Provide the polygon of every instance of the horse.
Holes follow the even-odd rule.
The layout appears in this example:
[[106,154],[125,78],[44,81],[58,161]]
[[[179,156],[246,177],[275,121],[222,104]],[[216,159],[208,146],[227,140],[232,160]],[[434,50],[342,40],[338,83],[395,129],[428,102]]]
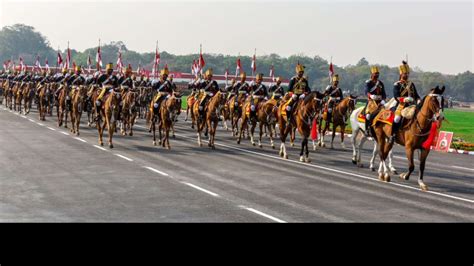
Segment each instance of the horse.
[[95,102],[99,94],[98,92],[100,88],[99,86],[95,84],[90,84],[89,87],[87,95],[85,102],[85,106],[84,109],[87,113],[87,117],[88,125],[89,127],[93,127],[94,123],[95,123],[96,111],[94,110]]
[[201,135],[204,127],[207,127],[206,130],[209,130],[209,141],[208,145],[211,149],[215,149],[215,143],[214,145],[216,129],[219,119],[218,108],[225,104],[225,93],[218,91],[212,98],[208,100],[205,110],[204,117],[201,117],[199,110],[199,101],[196,101],[193,106],[193,114],[194,114],[193,118],[196,122],[197,133],[198,137],[198,146],[202,147]]
[[49,111],[51,95],[50,84],[41,84],[38,89],[38,95],[39,115],[39,119],[43,121],[45,121],[45,117],[48,111]]
[[254,140],[254,133],[257,122],[259,123],[259,137],[258,146],[263,149],[262,141],[262,137],[264,132],[264,128],[268,128],[270,131],[270,140],[271,146],[274,150],[275,147],[273,139],[273,133],[270,127],[272,123],[276,120],[277,115],[276,100],[270,98],[270,100],[263,102],[259,104],[257,109],[256,116],[253,118],[250,117],[250,101],[246,101],[243,109],[247,111],[242,114],[241,121],[240,134],[239,132],[237,143],[240,144],[241,138],[244,132],[248,126],[249,121],[251,125],[250,132],[250,139],[253,146],[257,145]]
[[[99,135],[99,144],[103,147],[103,132],[106,126],[107,127],[109,140],[108,138],[109,149],[114,147],[112,141],[114,131],[115,132],[119,109],[119,102],[120,94],[113,90],[107,94],[103,96],[105,100],[103,102],[100,109],[101,114],[97,122],[97,127]],[[96,91],[93,98],[94,100],[94,108],[96,109],[98,93],[100,91]]]
[[[246,94],[239,92],[239,93],[231,97],[230,98],[227,103],[229,107],[229,118],[231,122],[232,134],[232,136],[238,136],[239,130],[238,124],[239,120],[242,116],[243,111],[242,113],[244,103],[246,99]],[[235,97],[239,97],[237,99],[237,106],[235,103]]]
[[138,96],[138,92],[130,90],[124,94],[122,102],[122,112],[121,116],[122,120],[121,125],[121,134],[125,136],[126,134],[127,136],[127,130],[129,130],[129,136],[133,136],[133,126],[135,122],[136,116],[137,118]]
[[[435,134],[436,130],[435,122],[440,121],[444,118],[443,111],[443,103],[444,101],[442,96],[445,90],[444,86],[440,89],[438,86],[430,90],[429,94],[425,96],[421,102],[421,107],[416,107],[414,115],[411,119],[406,118],[400,121],[400,128],[396,135],[396,143],[405,147],[407,157],[409,166],[408,172],[400,174],[400,178],[404,180],[408,180],[415,167],[414,164],[414,150],[420,149],[420,166],[418,181],[418,185],[423,192],[428,190],[428,186],[424,183],[423,178],[426,160],[431,148],[424,148],[424,142],[428,140],[430,135]],[[392,149],[393,143],[386,140],[392,135],[392,127],[391,123],[385,123],[386,119],[379,120],[380,117],[393,116],[389,110],[382,110],[374,119],[374,129],[377,142],[379,146],[379,153],[381,161],[379,168],[379,178],[381,181],[390,182],[390,176],[385,162],[388,156],[389,151]]]
[[79,136],[80,132],[79,134],[80,121],[85,104],[85,99],[87,96],[87,87],[83,85],[79,85],[73,92],[71,102],[71,107],[69,111],[70,112],[71,124],[71,132]]
[[[359,107],[352,112],[350,116],[351,129],[352,129],[351,141],[353,149],[352,163],[356,165],[361,168],[364,166],[361,162],[361,151],[366,140],[368,139],[366,134],[365,121],[359,121],[358,118],[365,107]],[[374,141],[374,146],[371,159],[370,160],[369,169],[375,171],[374,163],[376,155],[378,151],[378,146],[376,141]],[[392,173],[397,173],[396,169],[392,163],[393,155],[391,150],[388,155],[389,163],[389,168]],[[384,108],[386,109],[390,109],[389,101]],[[365,120],[365,115],[361,117]],[[359,142],[357,141],[359,138]]]
[[24,104],[24,113],[26,116],[30,112],[35,93],[34,89],[33,82],[26,82],[21,91],[22,96]]
[[193,107],[195,100],[195,99],[194,95],[188,95],[186,99],[186,105],[187,103],[186,111],[186,115],[184,121],[187,121],[189,117],[191,117],[192,123],[192,128],[194,129],[195,122],[193,118]]
[[20,82],[16,82],[13,88],[14,106],[14,111],[17,111],[21,113],[21,106],[23,94],[22,93],[23,87],[26,86],[26,83]]
[[152,99],[152,91],[151,87],[139,87],[139,94],[140,92],[139,99],[139,109],[138,107],[139,113],[139,117],[144,118],[146,118],[148,115],[148,110],[149,112],[148,106]]
[[[337,127],[340,127],[341,143],[341,147],[345,149],[344,139],[344,135],[346,123],[347,118],[345,117],[349,114],[355,109],[355,107],[357,96],[350,95],[342,100],[337,106],[333,108],[332,117],[332,121],[327,121],[327,111],[324,112],[319,121],[319,136],[320,136],[319,140],[318,145],[325,148],[324,137],[325,133],[329,128],[330,123],[332,122],[332,135],[331,144],[330,148],[333,149],[333,143],[335,136],[335,134]],[[325,121],[325,125],[322,129],[322,123],[323,119]]]
[[159,125],[159,129],[160,133],[163,129],[164,135],[162,142],[163,147],[167,147],[167,149],[170,149],[169,138],[169,131],[173,129],[173,138],[174,136],[174,130],[173,126],[176,120],[179,115],[181,108],[181,95],[175,91],[171,96],[167,98],[161,103],[160,110],[161,122]]
[[[288,119],[286,108],[292,96],[292,93],[286,93],[282,98],[277,113],[277,118],[279,130],[279,134],[281,142],[280,149],[279,153],[282,158],[288,159],[288,157],[285,144],[288,134],[290,134],[290,142],[291,146],[294,146],[295,135],[296,129],[296,123],[293,115],[293,119]],[[295,109],[301,104],[301,100],[299,98],[298,101],[295,105]],[[295,113],[294,109],[292,113]]]
[[64,127],[67,128],[68,110],[69,107],[66,102],[69,97],[71,97],[67,94],[69,93],[69,89],[67,84],[63,84],[62,87],[63,88],[59,94],[57,98],[57,113],[58,127],[61,127],[63,123],[63,118],[64,120]]
[[12,88],[14,84],[8,78],[4,83],[4,87],[5,103],[6,107],[12,110],[13,105],[13,101],[14,97],[13,96],[13,92]]

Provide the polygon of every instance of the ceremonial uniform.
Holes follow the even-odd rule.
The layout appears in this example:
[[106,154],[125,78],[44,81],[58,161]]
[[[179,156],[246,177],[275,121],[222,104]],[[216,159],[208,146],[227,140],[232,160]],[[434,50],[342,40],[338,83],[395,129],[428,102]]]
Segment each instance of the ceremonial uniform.
[[213,74],[212,69],[208,69],[205,73],[205,75],[206,79],[200,84],[200,88],[203,93],[204,94],[200,100],[199,107],[199,111],[202,117],[203,115],[204,117],[204,108],[208,100],[212,97],[218,92],[219,92],[219,87],[216,81],[211,79]]
[[381,109],[385,102],[386,98],[386,94],[383,82],[378,79],[379,74],[379,70],[377,66],[371,66],[371,75],[372,75],[371,79],[367,80],[365,84],[365,95],[367,96],[368,100],[364,110],[366,120],[365,121],[366,134],[369,136],[373,135],[371,133],[370,127],[372,120],[378,113]]
[[156,94],[153,100],[154,105],[153,103],[154,113],[158,113],[161,102],[168,97],[172,93],[173,93],[172,85],[168,79],[168,76],[169,72],[168,68],[165,68],[161,70],[160,75],[160,80],[156,82],[152,83],[152,89],[156,91]]
[[292,93],[292,96],[289,101],[287,105],[286,110],[288,120],[290,120],[292,116],[293,110],[298,100],[304,98],[306,94],[310,92],[311,90],[308,83],[307,79],[303,76],[305,67],[297,63],[296,70],[297,75],[291,78],[290,80],[288,92]]
[[338,87],[339,79],[339,77],[336,73],[332,78],[333,85],[328,85],[324,93],[324,96],[329,96],[329,99],[327,103],[328,108],[327,113],[327,120],[325,121],[331,122],[332,120],[332,113],[335,106],[336,105],[341,101],[343,96],[342,89]]
[[279,101],[284,94],[285,92],[283,86],[281,86],[282,77],[278,77],[275,85],[271,86],[269,89],[269,93],[272,94],[272,99],[278,100],[276,101],[279,102]]
[[266,86],[262,83],[263,79],[263,73],[262,75],[261,73],[256,75],[256,83],[251,86],[250,87],[251,98],[250,101],[251,106],[250,107],[251,114],[252,116],[256,116],[257,108],[260,102],[264,99],[268,99],[268,90]]

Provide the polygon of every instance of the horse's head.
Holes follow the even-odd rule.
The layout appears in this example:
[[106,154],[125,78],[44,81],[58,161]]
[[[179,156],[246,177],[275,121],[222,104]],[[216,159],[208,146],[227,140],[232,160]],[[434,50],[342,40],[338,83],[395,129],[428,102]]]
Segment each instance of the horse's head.
[[444,99],[443,94],[445,90],[445,85],[441,88],[439,88],[439,86],[434,87],[436,88],[431,89],[429,94],[425,96],[425,97],[422,102],[421,112],[426,112],[428,116],[433,116],[434,121],[435,120],[439,119],[443,119],[444,101]]
[[304,101],[304,105],[305,105],[307,109],[312,109],[312,111],[317,112],[322,109],[323,105],[323,102],[324,94],[321,93],[317,91],[313,91],[305,97]]
[[181,112],[182,100],[182,96],[181,92],[175,91],[177,92],[173,92],[173,94],[176,100],[177,110],[178,110],[177,114],[179,115]]
[[353,96],[355,95],[350,94],[347,98],[349,102],[348,103],[348,111],[351,112],[354,110],[356,105],[358,96]]

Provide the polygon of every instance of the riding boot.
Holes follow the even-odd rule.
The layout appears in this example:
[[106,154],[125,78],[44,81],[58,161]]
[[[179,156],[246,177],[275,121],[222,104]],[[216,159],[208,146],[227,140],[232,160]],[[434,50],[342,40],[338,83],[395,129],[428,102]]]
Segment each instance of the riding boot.
[[372,135],[370,124],[371,124],[371,120],[367,119],[365,121],[365,129],[367,137],[371,137]]
[[96,103],[96,116],[95,120],[98,121],[99,121],[101,117],[101,102],[98,100],[98,101],[100,104],[100,105],[97,105]]
[[395,121],[392,125],[392,134],[389,139],[389,143],[392,144],[394,143],[396,136],[397,133],[400,127],[401,123],[401,120],[399,123],[395,123]]

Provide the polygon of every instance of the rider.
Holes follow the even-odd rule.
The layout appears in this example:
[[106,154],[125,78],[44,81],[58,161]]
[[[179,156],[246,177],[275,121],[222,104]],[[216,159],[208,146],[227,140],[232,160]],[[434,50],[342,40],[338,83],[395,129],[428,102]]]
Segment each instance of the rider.
[[269,93],[273,94],[272,95],[272,99],[275,99],[277,102],[277,106],[278,106],[280,101],[279,101],[284,94],[284,89],[282,85],[281,86],[282,81],[282,77],[277,77],[276,82],[276,84],[272,85],[269,89]]
[[371,130],[369,130],[372,120],[379,112],[381,108],[385,103],[386,98],[386,94],[383,82],[379,80],[379,68],[376,66],[371,66],[371,78],[366,81],[365,88],[365,94],[368,98],[367,104],[364,109],[366,120],[365,122],[366,134],[371,137]]
[[117,77],[113,74],[113,63],[108,63],[106,66],[106,73],[100,75],[97,79],[97,84],[102,87],[101,91],[99,95],[96,100],[96,109],[97,115],[96,119],[98,120],[100,116],[101,111],[100,113],[102,103],[103,103],[102,99],[107,90],[111,91],[112,90],[118,86],[118,81]]
[[241,74],[240,72],[240,81],[235,84],[234,85],[232,89],[233,94],[235,94],[234,101],[234,106],[238,106],[238,100],[243,97],[245,99],[247,96],[250,90],[250,86],[249,85],[246,81],[246,72],[242,72]]
[[332,78],[332,85],[328,85],[324,93],[324,96],[329,96],[329,99],[327,105],[328,105],[327,118],[328,123],[331,123],[332,119],[332,113],[335,106],[336,105],[342,100],[343,92],[342,94],[342,89],[338,87],[339,81],[339,76],[338,74],[334,74]]
[[399,70],[400,76],[399,81],[395,82],[393,90],[394,97],[398,104],[391,110],[394,111],[395,109],[395,116],[392,127],[392,135],[390,138],[390,143],[394,142],[396,134],[398,131],[401,124],[401,112],[403,108],[407,107],[416,103],[418,104],[421,102],[420,97],[413,82],[408,80],[410,71],[409,65],[404,61],[402,61],[402,65],[399,66]]
[[199,112],[202,118],[203,116],[204,118],[204,111],[207,101],[212,97],[220,90],[218,85],[216,81],[212,79],[213,75],[213,71],[210,67],[205,73],[205,80],[200,84],[200,88],[204,95],[203,96],[200,100],[199,105]]
[[306,94],[310,92],[311,90],[308,84],[306,77],[304,77],[304,71],[305,67],[298,63],[295,68],[297,75],[291,78],[288,91],[292,93],[292,95],[287,105],[286,109],[288,121],[292,118],[293,109],[298,101],[298,99],[304,98]]
[[123,93],[127,92],[128,90],[133,88],[134,86],[134,81],[132,75],[131,77],[132,71],[131,65],[127,65],[129,66],[126,69],[125,67],[124,75],[119,78],[118,80],[118,84],[121,86],[122,92]]
[[258,106],[262,99],[267,100],[268,98],[268,91],[266,86],[262,83],[263,81],[263,75],[264,74],[260,73],[255,76],[256,80],[254,84],[250,87],[251,94],[250,107],[250,111],[251,117],[256,117],[257,109]]
[[155,115],[156,114],[158,114],[160,105],[163,100],[163,99],[168,98],[169,95],[173,92],[172,87],[172,85],[168,79],[169,71],[167,67],[166,67],[160,71],[160,80],[152,84],[152,90],[156,90],[157,94],[155,96],[153,100],[153,106]]

